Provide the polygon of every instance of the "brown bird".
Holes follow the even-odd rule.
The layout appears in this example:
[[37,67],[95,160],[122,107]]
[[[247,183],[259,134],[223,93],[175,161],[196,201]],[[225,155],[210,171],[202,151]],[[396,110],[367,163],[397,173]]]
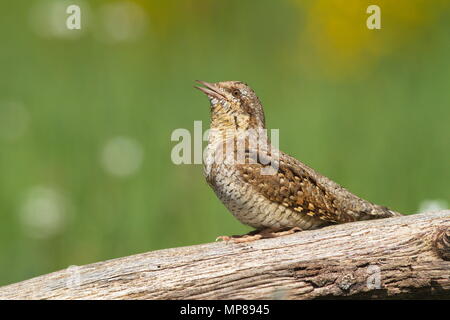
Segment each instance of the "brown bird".
[[356,196],[337,184],[296,159],[280,151],[271,144],[265,131],[265,120],[263,108],[260,101],[253,90],[243,82],[231,81],[212,83],[197,81],[205,87],[195,86],[209,97],[211,109],[211,125],[205,157],[204,172],[207,181],[218,197],[239,221],[256,229],[251,233],[240,236],[222,236],[217,238],[228,241],[242,242],[288,234],[302,230],[314,229],[329,225],[364,220],[393,217],[402,215],[383,206],[373,204]]

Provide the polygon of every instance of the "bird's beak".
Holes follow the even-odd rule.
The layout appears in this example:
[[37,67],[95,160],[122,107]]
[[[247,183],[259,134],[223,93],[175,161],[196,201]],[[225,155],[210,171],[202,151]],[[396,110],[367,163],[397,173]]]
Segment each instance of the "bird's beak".
[[210,97],[216,98],[220,100],[225,99],[225,96],[219,91],[217,87],[210,83],[204,81],[196,80],[196,82],[201,84],[205,87],[195,86],[194,87],[198,89]]

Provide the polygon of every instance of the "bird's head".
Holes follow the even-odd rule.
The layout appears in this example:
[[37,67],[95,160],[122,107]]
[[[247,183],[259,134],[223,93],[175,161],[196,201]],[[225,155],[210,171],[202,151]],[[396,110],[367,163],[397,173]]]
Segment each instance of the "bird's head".
[[254,91],[250,87],[244,83],[239,81],[230,81],[211,83],[200,81],[196,81],[204,86],[195,86],[200,90],[207,95],[210,101],[211,109],[211,128],[221,130],[237,130],[260,129],[265,129],[265,123],[264,112],[260,102]]

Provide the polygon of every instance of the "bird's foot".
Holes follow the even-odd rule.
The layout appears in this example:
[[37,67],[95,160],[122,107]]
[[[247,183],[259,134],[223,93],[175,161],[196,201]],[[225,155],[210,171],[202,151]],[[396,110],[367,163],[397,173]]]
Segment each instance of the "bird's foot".
[[220,236],[216,238],[216,241],[223,240],[221,241],[236,243],[240,243],[249,242],[261,239],[273,238],[282,236],[292,234],[303,230],[298,227],[292,227],[294,228],[280,230],[276,229],[269,228],[265,229],[252,231],[246,234],[242,235],[224,236]]

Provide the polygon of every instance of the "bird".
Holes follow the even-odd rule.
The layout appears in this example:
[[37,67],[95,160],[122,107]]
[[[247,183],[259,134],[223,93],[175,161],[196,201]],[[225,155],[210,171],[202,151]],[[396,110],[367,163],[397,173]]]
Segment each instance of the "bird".
[[220,236],[215,240],[231,241],[237,243],[277,237],[300,231],[316,229],[327,226],[363,220],[397,217],[403,215],[384,206],[374,204],[355,195],[340,185],[317,172],[302,162],[283,152],[272,144],[267,134],[263,106],[255,93],[246,83],[239,81],[225,81],[212,83],[196,80],[199,85],[194,86],[208,96],[210,107],[210,126],[207,144],[204,155],[203,171],[207,182],[224,205],[240,222],[256,229],[244,235]]

